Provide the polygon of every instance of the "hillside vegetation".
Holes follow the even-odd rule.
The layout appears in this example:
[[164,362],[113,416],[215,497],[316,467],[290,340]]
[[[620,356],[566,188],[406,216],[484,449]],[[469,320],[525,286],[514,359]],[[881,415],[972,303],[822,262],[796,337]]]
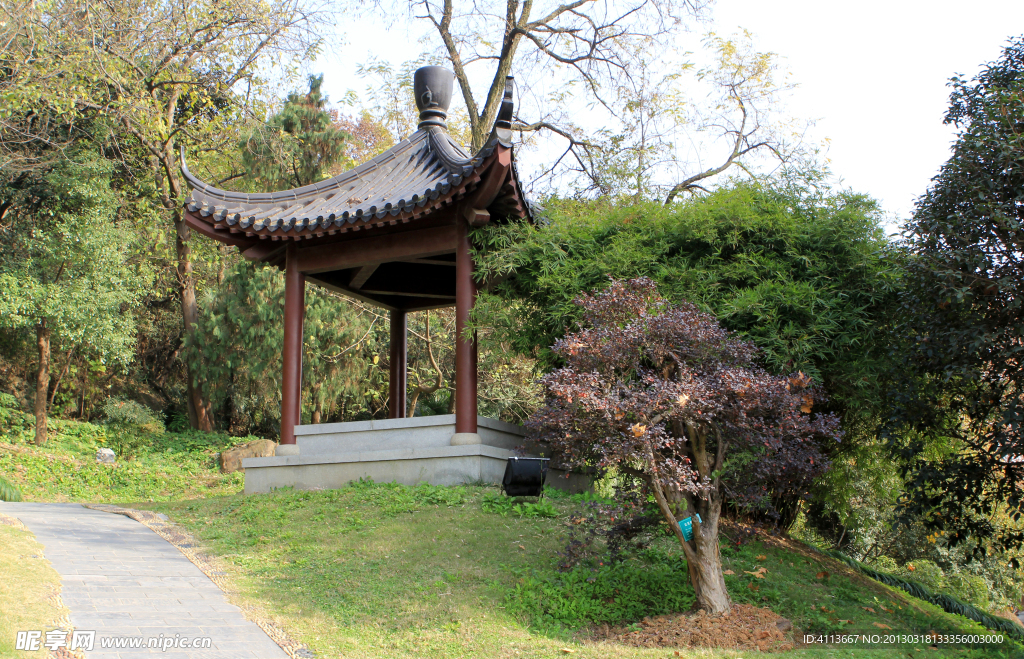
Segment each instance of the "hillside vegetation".
[[56,419],[51,420],[51,437],[46,446],[38,447],[32,443],[31,416],[26,415],[25,424],[19,424],[17,419],[0,432],[0,476],[15,486],[25,501],[73,501],[113,503],[192,499],[198,497],[240,493],[244,484],[243,473],[221,474],[217,462],[218,451],[255,438],[235,438],[222,434],[191,432],[150,434],[131,431],[136,435],[125,443],[135,445],[130,459],[120,455],[114,464],[103,464],[96,461],[97,448],[112,446],[111,428],[90,423]]

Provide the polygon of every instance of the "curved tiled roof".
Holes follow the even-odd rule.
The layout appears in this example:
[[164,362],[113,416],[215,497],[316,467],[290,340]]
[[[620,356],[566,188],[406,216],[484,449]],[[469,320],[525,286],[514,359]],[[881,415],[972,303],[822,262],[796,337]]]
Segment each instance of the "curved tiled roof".
[[292,239],[394,222],[396,218],[407,221],[428,211],[441,199],[453,192],[462,193],[478,181],[481,167],[499,146],[511,147],[504,131],[496,130],[483,148],[474,156],[469,155],[439,126],[421,126],[414,134],[375,158],[349,171],[318,183],[282,192],[268,193],[247,193],[226,191],[211,186],[192,175],[182,159],[182,171],[193,191],[185,204],[188,210],[218,228],[261,238]]

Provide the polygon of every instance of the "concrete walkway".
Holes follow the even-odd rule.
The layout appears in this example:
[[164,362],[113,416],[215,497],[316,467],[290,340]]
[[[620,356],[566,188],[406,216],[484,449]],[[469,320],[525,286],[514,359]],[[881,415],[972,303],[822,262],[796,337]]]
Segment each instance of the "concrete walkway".
[[[20,519],[44,547],[44,554],[62,578],[62,600],[70,611],[70,620],[75,630],[96,631],[94,650],[85,654],[90,659],[116,659],[157,656],[178,659],[193,658],[216,659],[287,659],[288,655],[255,624],[245,619],[237,607],[228,603],[222,591],[173,546],[144,525],[122,515],[91,510],[77,504],[0,503],[0,512]],[[213,644],[208,649],[104,648],[103,644],[121,638],[142,638],[142,645],[161,637],[209,637]]]

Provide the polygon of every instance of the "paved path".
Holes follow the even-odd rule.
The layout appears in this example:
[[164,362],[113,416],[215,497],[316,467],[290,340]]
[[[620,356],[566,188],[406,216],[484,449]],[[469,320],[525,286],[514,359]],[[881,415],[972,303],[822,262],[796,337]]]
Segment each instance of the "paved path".
[[[44,547],[44,554],[62,578],[62,600],[69,610],[74,629],[97,631],[93,652],[85,653],[89,659],[118,659],[159,656],[174,659],[287,659],[288,655],[255,624],[245,619],[237,607],[228,603],[222,591],[173,546],[144,525],[122,515],[100,512],[75,504],[0,503],[0,513],[19,518]],[[211,637],[213,647],[206,649],[102,649],[102,640],[120,637],[158,637]]]

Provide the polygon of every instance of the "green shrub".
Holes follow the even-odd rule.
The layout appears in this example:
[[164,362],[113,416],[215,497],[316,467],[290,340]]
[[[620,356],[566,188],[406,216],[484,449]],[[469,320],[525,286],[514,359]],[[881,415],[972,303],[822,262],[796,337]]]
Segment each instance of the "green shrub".
[[553,518],[558,516],[559,512],[551,502],[545,500],[541,500],[536,502],[524,502],[515,505],[512,510],[521,517],[525,517],[529,518],[536,517]]
[[516,502],[516,498],[493,492],[488,492],[483,495],[481,502],[481,507],[484,512],[498,514],[504,517],[511,513],[515,513],[521,517],[533,518],[538,517],[553,518],[559,516],[559,511],[551,502],[542,499],[536,502]]
[[134,401],[111,396],[104,404],[103,413],[106,418],[108,444],[119,457],[131,458],[150,445],[152,435],[162,435],[165,431],[163,422],[152,410]]
[[156,413],[140,403],[130,400],[117,397],[110,397],[103,406],[103,414],[109,424],[115,424],[132,427],[150,434],[163,434],[165,430],[163,422]]
[[496,492],[485,492],[481,500],[481,507],[484,512],[507,516],[512,510],[515,504],[513,499]]
[[987,609],[991,606],[990,587],[983,577],[965,572],[956,572],[946,575],[946,591],[958,595],[963,599],[978,606],[983,609]]
[[880,556],[871,563],[870,562],[871,567],[881,571],[894,574],[899,572],[900,570],[899,566],[895,559],[888,556]]

